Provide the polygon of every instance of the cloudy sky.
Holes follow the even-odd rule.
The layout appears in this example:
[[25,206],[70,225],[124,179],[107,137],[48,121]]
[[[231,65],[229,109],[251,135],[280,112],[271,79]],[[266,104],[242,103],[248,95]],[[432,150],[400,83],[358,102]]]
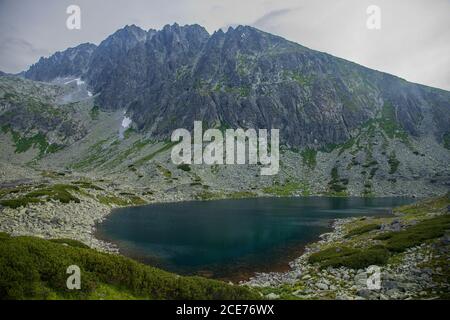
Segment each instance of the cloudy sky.
[[[14,73],[26,69],[40,58],[83,42],[99,43],[110,34],[127,24],[135,24],[144,29],[159,29],[166,24],[188,24],[197,23],[202,25],[211,33],[218,29],[241,24],[254,26],[265,31],[279,35],[308,47],[338,56],[378,70],[391,73],[411,81],[450,90],[450,0],[255,0],[63,0],[0,0],[0,70]],[[66,25],[66,7],[76,3],[81,9],[81,30],[67,30]],[[368,17],[366,10],[369,5],[377,5],[381,10],[381,30],[370,30],[365,26]]]

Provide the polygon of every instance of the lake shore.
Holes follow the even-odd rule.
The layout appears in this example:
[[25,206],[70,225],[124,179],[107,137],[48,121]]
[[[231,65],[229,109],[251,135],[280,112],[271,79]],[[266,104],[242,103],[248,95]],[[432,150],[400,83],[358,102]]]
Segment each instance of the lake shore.
[[[303,254],[299,253],[300,257],[290,263],[291,270],[284,272],[261,273],[241,284],[257,288],[268,298],[290,298],[313,299],[317,298],[334,299],[397,299],[420,298],[438,298],[449,288],[448,282],[432,282],[433,276],[447,273],[439,263],[434,269],[428,266],[424,269],[421,265],[425,262],[435,261],[435,244],[424,243],[407,249],[382,268],[382,279],[388,286],[381,291],[368,291],[365,283],[367,276],[365,269],[337,268],[329,267],[324,269],[307,261],[311,255],[334,244],[364,245],[375,241],[365,238],[350,241],[345,238],[346,231],[361,223],[357,218],[335,220],[332,232],[320,236],[322,240],[308,245]],[[23,207],[15,208],[1,207],[0,230],[14,236],[29,235],[45,238],[68,238],[78,240],[98,250],[114,253],[120,253],[115,245],[95,238],[95,225],[104,220],[115,208],[127,205],[141,205],[145,203],[156,203],[194,200],[187,197],[162,196],[158,201],[153,194],[150,201],[143,199],[144,203],[115,203],[119,197],[130,199],[130,195],[124,196],[125,190],[80,188],[74,193],[80,201],[65,203],[51,199],[42,203],[30,203]],[[410,225],[410,215],[399,212],[395,217],[377,221],[384,226],[395,224],[400,232]],[[10,198],[16,199],[29,192],[41,187],[32,186],[13,193]],[[432,214],[443,214],[445,210],[441,208],[442,212],[422,211],[416,219],[420,220]],[[448,239],[444,238],[443,246],[448,249]],[[106,196],[109,202],[97,200]],[[448,257],[448,252],[441,256]],[[371,233],[381,232],[376,230]]]
[[[256,288],[269,299],[324,299],[355,300],[368,299],[372,300],[411,299],[448,299],[450,291],[450,269],[448,265],[448,259],[450,252],[450,234],[442,228],[440,233],[434,230],[428,239],[408,245],[403,244],[403,250],[394,251],[382,265],[368,264],[364,267],[354,268],[343,266],[345,259],[335,265],[328,265],[310,261],[325,252],[332,252],[336,256],[351,248],[362,248],[368,250],[373,246],[382,246],[382,234],[402,235],[417,229],[423,224],[436,219],[444,219],[448,225],[450,194],[445,196],[394,209],[394,217],[378,218],[377,217],[336,219],[333,224],[333,231],[321,235],[321,240],[308,245],[302,255],[290,263],[291,270],[284,272],[261,273],[240,284]],[[350,236],[352,230],[363,230],[362,226],[372,225],[376,223],[381,227]],[[375,276],[379,282],[379,287],[375,288],[368,286],[368,278]],[[372,271],[374,267],[378,268],[376,275]],[[428,226],[428,232],[432,230]]]

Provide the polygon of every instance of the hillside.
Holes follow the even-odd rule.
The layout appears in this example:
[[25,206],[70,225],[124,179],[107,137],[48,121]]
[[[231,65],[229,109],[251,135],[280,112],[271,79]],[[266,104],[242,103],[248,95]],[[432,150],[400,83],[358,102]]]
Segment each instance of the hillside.
[[202,120],[208,127],[281,128],[281,141],[289,147],[308,147],[316,150],[329,145],[341,144],[357,136],[359,130],[370,122],[376,122],[382,127],[375,130],[391,137],[432,135],[438,142],[442,142],[450,123],[450,92],[414,84],[388,74],[369,69],[351,62],[319,52],[248,26],[240,26],[209,35],[203,27],[196,25],[180,26],[176,24],[166,26],[161,30],[145,31],[133,25],[120,29],[97,46],[84,44],[41,60],[24,73],[26,78],[49,82],[62,77],[82,78],[95,96],[95,103],[103,110],[125,110],[138,130],[160,139],[168,138],[175,128],[192,128],[194,120]]
[[[21,237],[13,238],[1,232],[0,237],[0,268],[2,276],[0,278],[0,299],[153,299],[256,299],[260,296],[244,287],[230,285],[222,282],[196,277],[183,277],[141,264],[122,256],[102,253],[96,251],[79,242],[67,239],[45,240],[34,237]],[[66,288],[67,268],[71,265],[78,265],[81,270],[81,290],[70,290]]]

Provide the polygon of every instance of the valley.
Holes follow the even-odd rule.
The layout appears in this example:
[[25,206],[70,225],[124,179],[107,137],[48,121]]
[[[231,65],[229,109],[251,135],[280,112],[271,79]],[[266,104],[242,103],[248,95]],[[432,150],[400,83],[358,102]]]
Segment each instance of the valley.
[[[27,237],[76,240],[110,259],[121,259],[116,246],[95,236],[96,227],[116,208],[188,201],[231,200],[282,197],[331,197],[348,198],[407,197],[430,201],[395,209],[392,217],[351,218],[334,221],[334,231],[311,245],[291,263],[291,270],[284,273],[261,273],[245,283],[252,291],[236,291],[245,297],[286,298],[312,299],[321,298],[377,299],[436,298],[448,297],[448,231],[438,226],[447,226],[450,180],[450,92],[415,84],[300,45],[251,27],[242,26],[209,34],[199,25],[181,26],[175,24],[156,31],[127,25],[97,45],[83,44],[41,59],[27,71],[17,75],[0,74],[0,231],[9,235],[1,238],[5,245],[29,246]],[[280,130],[279,172],[275,175],[260,175],[265,164],[173,164],[170,153],[175,144],[169,138],[176,128],[193,129],[194,121],[201,121],[204,130],[263,128]],[[371,264],[382,264],[386,278],[397,286],[377,293],[362,291],[361,274]],[[129,294],[133,298],[148,297],[140,289]],[[428,268],[427,276],[417,280],[419,268]],[[419,235],[419,242],[410,243],[409,231]],[[76,255],[71,249],[56,247],[50,249]],[[116,292],[109,282],[102,278],[99,283]],[[398,247],[394,239],[405,244]]]

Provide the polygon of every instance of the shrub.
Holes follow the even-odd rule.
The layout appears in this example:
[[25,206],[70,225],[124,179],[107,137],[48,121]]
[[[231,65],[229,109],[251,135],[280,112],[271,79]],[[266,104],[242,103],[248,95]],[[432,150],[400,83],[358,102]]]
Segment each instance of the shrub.
[[[188,277],[180,276],[141,264],[133,260],[117,255],[103,253],[83,247],[76,241],[64,239],[50,241],[34,237],[7,237],[0,233],[0,299],[87,299],[99,297],[98,291],[104,292],[105,287],[114,292],[114,298],[165,299],[255,299],[259,297],[255,292],[245,287],[230,285],[223,282],[199,277]],[[66,270],[69,265],[77,265],[81,268],[82,285],[80,290],[68,290],[66,286],[67,275]],[[56,242],[62,242],[70,245],[66,246]]]
[[381,228],[381,225],[377,224],[369,224],[350,230],[346,236],[346,238],[353,237],[351,236],[360,235],[369,232],[373,230],[377,230]]
[[447,214],[422,221],[415,225],[409,227],[402,231],[385,233],[374,238],[378,240],[385,240],[386,242],[385,247],[392,252],[402,252],[411,247],[417,246],[426,241],[443,236],[446,230],[450,229],[450,215]]
[[382,265],[386,263],[390,255],[388,250],[382,246],[374,246],[369,248],[334,247],[328,248],[313,254],[309,257],[309,262],[314,263],[319,263],[322,268],[325,268],[329,266],[334,267],[341,267],[341,266],[354,269],[360,269],[365,268],[371,265]]
[[187,172],[191,171],[191,168],[189,164],[179,164],[177,167],[177,168]]

